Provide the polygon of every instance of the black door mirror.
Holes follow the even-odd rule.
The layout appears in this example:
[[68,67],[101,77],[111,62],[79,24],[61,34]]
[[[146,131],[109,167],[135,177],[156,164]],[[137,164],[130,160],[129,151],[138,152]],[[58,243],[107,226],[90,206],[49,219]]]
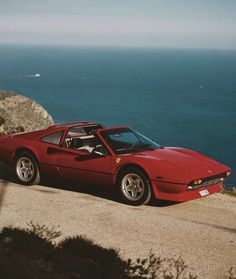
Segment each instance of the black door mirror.
[[101,145],[97,145],[93,150],[91,153],[85,152],[82,153],[75,158],[75,160],[80,161],[92,159],[106,157],[107,153],[106,149]]
[[99,145],[98,145],[93,149],[92,154],[93,154],[97,157],[105,157],[107,154],[107,152],[105,148],[103,147],[105,146]]

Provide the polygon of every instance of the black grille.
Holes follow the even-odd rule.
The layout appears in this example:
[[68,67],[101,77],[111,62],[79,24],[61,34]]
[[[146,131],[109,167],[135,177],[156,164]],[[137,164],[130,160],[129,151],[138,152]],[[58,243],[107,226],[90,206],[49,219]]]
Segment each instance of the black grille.
[[210,185],[215,184],[221,181],[223,181],[224,178],[223,177],[219,178],[211,179],[201,183],[201,184],[198,185],[201,187],[205,187]]
[[213,176],[205,178],[201,178],[200,180],[202,180],[201,184],[194,185],[194,181],[192,181],[187,185],[193,187],[190,189],[195,189],[203,187],[206,187],[220,182],[221,180],[222,182],[227,175],[226,173],[222,173],[214,176]]

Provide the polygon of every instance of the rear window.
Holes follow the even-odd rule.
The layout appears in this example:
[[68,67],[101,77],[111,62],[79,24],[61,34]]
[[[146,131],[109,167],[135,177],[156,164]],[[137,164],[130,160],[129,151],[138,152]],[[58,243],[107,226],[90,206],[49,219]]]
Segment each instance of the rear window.
[[70,128],[67,135],[68,137],[83,136],[87,135],[87,133],[85,129],[83,128],[85,127],[72,127],[74,128]]
[[61,132],[57,132],[46,136],[40,139],[44,142],[50,143],[54,144],[59,145],[60,141],[63,131],[59,131]]

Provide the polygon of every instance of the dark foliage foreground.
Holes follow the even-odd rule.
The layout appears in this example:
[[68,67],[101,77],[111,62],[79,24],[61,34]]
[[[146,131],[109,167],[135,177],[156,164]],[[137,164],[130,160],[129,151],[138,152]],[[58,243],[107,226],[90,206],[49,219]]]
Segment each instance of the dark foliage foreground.
[[[116,279],[135,278],[146,279],[150,278],[173,279],[195,279],[198,277],[191,274],[190,270],[181,257],[177,258],[164,258],[158,257],[151,253],[147,259],[125,260],[121,259],[117,251],[113,249],[106,249],[94,243],[90,240],[84,237],[78,236],[65,239],[56,245],[53,240],[62,234],[54,228],[49,229],[45,226],[35,225],[32,222],[27,229],[11,228],[4,228],[0,234],[0,279],[49,279],[99,278],[109,278]],[[229,274],[232,274],[225,278],[235,279],[232,269]]]

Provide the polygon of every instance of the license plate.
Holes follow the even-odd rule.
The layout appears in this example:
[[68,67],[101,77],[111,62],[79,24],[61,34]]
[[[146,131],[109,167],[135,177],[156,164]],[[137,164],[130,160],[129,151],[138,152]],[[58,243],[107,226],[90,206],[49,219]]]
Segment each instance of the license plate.
[[204,190],[199,191],[199,193],[202,197],[208,195],[209,195],[208,189],[207,191],[206,189]]

